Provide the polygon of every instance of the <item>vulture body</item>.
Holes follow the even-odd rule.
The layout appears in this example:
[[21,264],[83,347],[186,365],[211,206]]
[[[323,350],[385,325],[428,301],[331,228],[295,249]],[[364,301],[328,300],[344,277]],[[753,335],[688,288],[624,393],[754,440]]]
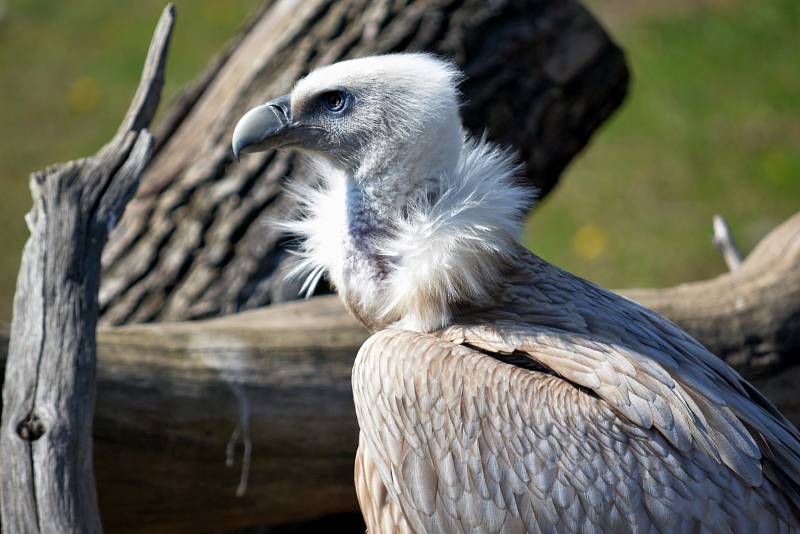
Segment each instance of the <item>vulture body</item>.
[[462,131],[456,86],[460,75],[450,64],[424,54],[400,54],[345,61],[310,73],[287,95],[249,111],[235,127],[233,152],[286,148],[307,152],[317,182],[293,189],[302,209],[285,227],[302,238],[298,273],[306,272],[308,293],[326,273],[349,310],[375,333],[359,351],[353,370],[354,397],[361,433],[355,471],[356,490],[369,532],[800,532],[800,434],[773,405],[733,370],[672,323],[640,305],[561,270],[527,251],[518,241],[521,217],[533,198],[514,181],[513,157],[484,140],[472,141]]

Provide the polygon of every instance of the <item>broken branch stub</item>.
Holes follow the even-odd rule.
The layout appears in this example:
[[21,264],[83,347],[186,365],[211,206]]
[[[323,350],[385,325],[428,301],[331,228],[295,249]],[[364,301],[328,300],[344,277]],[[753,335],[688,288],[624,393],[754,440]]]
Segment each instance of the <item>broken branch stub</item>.
[[742,259],[741,255],[734,241],[730,230],[725,219],[719,214],[713,216],[713,237],[712,241],[715,247],[720,251],[727,266],[730,271],[735,271],[741,267]]

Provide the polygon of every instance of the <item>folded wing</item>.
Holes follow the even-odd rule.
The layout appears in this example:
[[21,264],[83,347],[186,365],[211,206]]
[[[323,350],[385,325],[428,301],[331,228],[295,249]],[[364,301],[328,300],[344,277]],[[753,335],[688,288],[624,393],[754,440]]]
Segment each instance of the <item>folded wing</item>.
[[[797,526],[791,505],[773,481],[761,476],[760,451],[735,411],[706,409],[713,401],[697,395],[657,365],[640,371],[635,355],[594,340],[583,345],[556,336],[494,327],[454,327],[440,334],[459,343],[438,336],[391,330],[376,333],[363,345],[353,370],[353,387],[361,432],[361,455],[380,476],[388,500],[397,506],[411,530],[421,532],[642,531],[655,526],[668,531],[693,528],[699,523],[724,531],[787,530]],[[522,356],[543,366],[521,366],[507,355]],[[709,432],[699,433],[694,429],[700,421]],[[359,491],[362,505],[370,492]],[[381,532],[380,525],[370,525],[373,532]]]

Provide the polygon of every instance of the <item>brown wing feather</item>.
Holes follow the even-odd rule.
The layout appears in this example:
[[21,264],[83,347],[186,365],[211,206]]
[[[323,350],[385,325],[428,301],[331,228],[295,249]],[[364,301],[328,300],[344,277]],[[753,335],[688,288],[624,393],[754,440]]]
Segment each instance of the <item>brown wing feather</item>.
[[[498,294],[498,307],[460,318],[460,322],[443,335],[449,339],[475,340],[475,345],[493,350],[526,352],[553,371],[595,391],[619,412],[640,426],[658,429],[676,447],[684,450],[690,440],[711,456],[724,463],[751,484],[758,484],[763,472],[795,503],[795,510],[800,513],[800,433],[771,403],[726,364],[671,322],[638,304],[559,269],[524,250],[520,250],[519,260]],[[546,363],[535,354],[543,346],[549,347]]]
[[[361,349],[353,370],[353,386],[364,451],[372,460],[388,493],[414,532],[650,531],[677,531],[696,528],[701,521],[707,529],[725,531],[787,531],[798,528],[789,503],[769,479],[752,485],[710,455],[694,441],[679,449],[659,431],[642,427],[618,412],[612,403],[580,389],[561,378],[506,364],[480,352],[433,336],[400,331],[383,331],[371,337]],[[566,356],[564,347],[528,346],[539,361]]]

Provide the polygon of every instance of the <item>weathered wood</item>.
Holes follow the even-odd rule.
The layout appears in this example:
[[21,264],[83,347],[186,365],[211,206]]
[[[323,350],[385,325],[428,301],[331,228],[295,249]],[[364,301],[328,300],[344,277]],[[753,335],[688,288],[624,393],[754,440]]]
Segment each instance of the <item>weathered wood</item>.
[[[103,521],[111,531],[205,532],[248,525],[279,523],[356,510],[351,472],[357,432],[350,388],[350,365],[367,332],[345,313],[335,296],[325,296],[206,321],[133,325],[98,330],[98,401],[95,419],[95,460]],[[800,424],[800,397],[795,392],[799,371],[800,297],[800,213],[770,233],[749,256],[738,272],[669,289],[623,291],[672,318],[716,351],[730,338],[750,351],[754,347],[741,341],[751,335],[770,340],[768,367],[760,351],[742,359],[730,357],[728,361],[748,376],[796,424]],[[243,446],[237,444],[234,467],[225,466],[227,443],[244,419],[251,445],[248,485],[242,497],[235,496],[242,480]],[[4,349],[4,330],[0,324],[0,358]]]
[[[289,303],[207,321],[124,326],[98,329],[97,406],[94,419],[95,467],[103,525],[111,532],[211,532],[250,525],[275,524],[358,510],[353,482],[353,463],[358,433],[349,379],[354,356],[368,333],[344,312],[335,295],[307,301]],[[248,473],[244,473],[243,435],[252,443]],[[4,354],[8,330],[0,323],[0,359]],[[227,465],[229,443],[233,444],[232,465]],[[248,480],[245,491],[237,493],[244,477]]]
[[2,521],[5,532],[43,533],[102,532],[92,462],[92,429],[95,383],[96,333],[101,252],[109,234],[134,192],[140,176],[152,153],[153,141],[146,128],[154,114],[163,81],[165,55],[174,19],[172,7],[167,7],[160,20],[151,44],[139,88],[114,138],[93,157],[54,166],[32,175],[30,184],[34,205],[26,219],[31,233],[23,253],[14,304],[3,391],[2,425],[0,429],[0,471],[2,475]]
[[269,221],[291,207],[281,188],[285,177],[305,178],[290,155],[268,152],[233,162],[229,142],[236,120],[250,107],[287,92],[296,79],[315,67],[349,57],[403,50],[430,50],[453,59],[465,72],[463,116],[467,127],[479,135],[486,127],[494,140],[517,149],[528,167],[526,178],[545,194],[554,186],[562,169],[623,99],[629,81],[623,55],[588,12],[576,0],[397,0],[274,0],[266,6],[167,115],[157,155],[145,173],[140,189],[104,252],[104,276],[101,289],[101,319],[104,324],[207,318],[296,297],[297,291],[280,280],[288,243]]
[[[353,462],[358,433],[350,385],[350,373],[356,350],[367,334],[344,313],[336,297],[325,297],[313,305],[294,303],[198,323],[167,323],[100,330],[99,398],[95,430],[98,489],[104,522],[110,531],[208,532],[251,525],[275,524],[358,510],[353,483]],[[227,446],[237,428],[239,436],[250,438],[249,472],[244,472],[245,452],[243,439],[235,440],[232,466],[226,465]],[[244,492],[239,491],[244,476],[248,481]]]
[[[97,406],[94,425],[95,470],[104,526],[111,532],[207,532],[266,523],[274,524],[357,510],[352,477],[357,428],[349,382],[355,352],[368,333],[344,313],[336,296],[316,298],[313,308],[305,302],[290,303],[209,321],[109,328],[98,330]],[[241,420],[245,405],[252,448],[249,483],[241,498],[236,493],[242,479],[242,442],[234,443],[233,466],[227,463],[229,442]],[[0,322],[0,365],[5,363],[9,330],[8,325]]]

